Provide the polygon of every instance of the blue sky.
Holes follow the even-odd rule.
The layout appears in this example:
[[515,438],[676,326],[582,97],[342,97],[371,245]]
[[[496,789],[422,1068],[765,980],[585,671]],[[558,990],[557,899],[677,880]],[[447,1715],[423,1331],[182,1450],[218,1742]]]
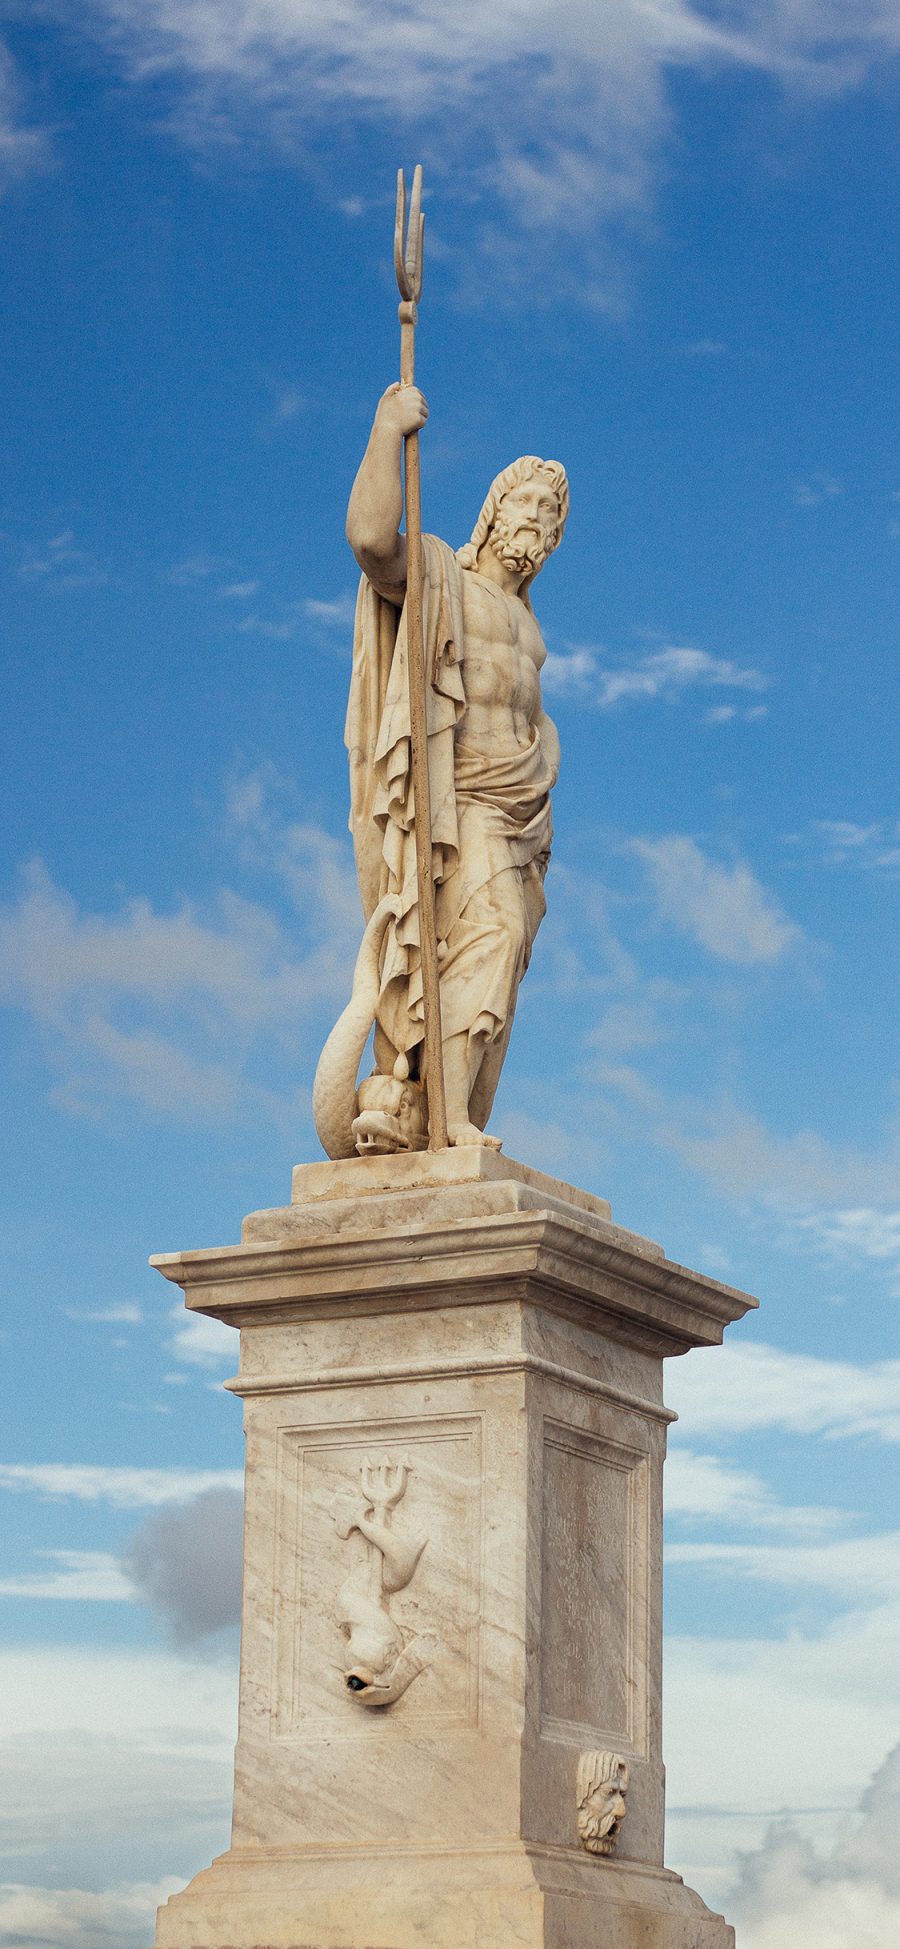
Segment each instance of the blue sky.
[[242,1453],[228,1330],[182,1319],[147,1254],[235,1239],[243,1212],[287,1200],[292,1163],[316,1155],[308,1095],[317,1054],[348,985],[358,931],[342,742],[355,571],[342,533],[346,498],[376,398],[397,369],[396,299],[390,261],[394,169],[425,161],[429,227],[418,370],[432,409],[422,453],[426,526],[461,544],[495,471],[521,450],[565,460],[573,516],[535,595],[549,650],[545,697],[564,744],[548,905],[493,1121],[509,1152],[611,1197],[616,1219],[763,1301],[722,1351],[671,1363],[666,1722],[671,1862],[739,1922],[739,1949],[868,1949],[900,1924],[889,1824],[897,1812],[900,1541],[893,1468],[900,1431],[900,1134],[895,976],[900,839],[896,749],[900,485],[895,184],[900,123],[900,9],[895,0],[562,5],[292,0],[99,0],[80,9],[12,3],[0,76],[4,380],[0,566],[6,700],[0,948],[5,1266],[2,1615],[6,1741],[0,1942],[38,1949],[146,1949],[154,1902],[226,1845],[234,1707],[236,1525]]

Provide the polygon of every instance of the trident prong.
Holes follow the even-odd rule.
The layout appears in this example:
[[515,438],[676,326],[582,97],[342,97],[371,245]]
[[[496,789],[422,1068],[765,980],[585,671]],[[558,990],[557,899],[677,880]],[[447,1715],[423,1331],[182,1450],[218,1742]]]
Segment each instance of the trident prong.
[[408,1458],[404,1457],[393,1463],[387,1454],[377,1463],[369,1456],[365,1456],[361,1469],[361,1487],[365,1499],[373,1508],[380,1509],[384,1515],[400,1501],[405,1493],[410,1466]]
[[403,169],[398,169],[397,188],[397,203],[394,245],[394,263],[401,299],[416,304],[421,296],[423,269],[424,217],[421,210],[422,190],[422,165],[417,165],[414,171],[411,191],[408,230],[406,223],[406,189]]

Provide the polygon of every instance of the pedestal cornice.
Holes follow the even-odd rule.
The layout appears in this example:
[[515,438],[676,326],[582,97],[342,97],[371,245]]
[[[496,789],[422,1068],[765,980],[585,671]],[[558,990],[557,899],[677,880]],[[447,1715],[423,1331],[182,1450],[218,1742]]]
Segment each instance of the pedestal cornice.
[[[368,1224],[369,1200],[357,1202],[350,1213],[340,1203],[304,1211],[301,1233],[295,1207],[252,1215],[250,1240],[239,1246],[156,1256],[151,1262],[165,1277],[184,1288],[187,1307],[241,1327],[281,1320],[389,1311],[399,1312],[507,1299],[530,1300],[649,1351],[668,1356],[721,1342],[725,1327],[757,1304],[751,1296],[666,1259],[658,1246],[573,1208],[525,1209],[443,1219],[441,1194],[432,1195],[430,1218],[398,1228]],[[272,1237],[252,1237],[268,1223]]]

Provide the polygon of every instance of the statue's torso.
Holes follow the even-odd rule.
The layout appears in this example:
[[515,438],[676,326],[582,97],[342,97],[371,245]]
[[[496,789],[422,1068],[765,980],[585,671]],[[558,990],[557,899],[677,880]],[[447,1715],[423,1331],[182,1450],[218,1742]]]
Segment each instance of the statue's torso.
[[537,622],[524,604],[475,571],[464,571],[462,578],[465,641],[464,680],[467,707],[457,726],[457,738],[468,746],[496,753],[498,745],[524,747],[533,740],[533,727],[541,708],[539,670],[547,654]]

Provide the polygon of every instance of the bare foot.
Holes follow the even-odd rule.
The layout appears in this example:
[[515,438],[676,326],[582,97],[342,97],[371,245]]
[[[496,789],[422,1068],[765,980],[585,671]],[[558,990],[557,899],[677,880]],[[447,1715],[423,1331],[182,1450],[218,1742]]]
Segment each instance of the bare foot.
[[473,1146],[484,1147],[499,1151],[501,1147],[501,1140],[487,1134],[469,1122],[454,1122],[447,1127],[450,1146]]

